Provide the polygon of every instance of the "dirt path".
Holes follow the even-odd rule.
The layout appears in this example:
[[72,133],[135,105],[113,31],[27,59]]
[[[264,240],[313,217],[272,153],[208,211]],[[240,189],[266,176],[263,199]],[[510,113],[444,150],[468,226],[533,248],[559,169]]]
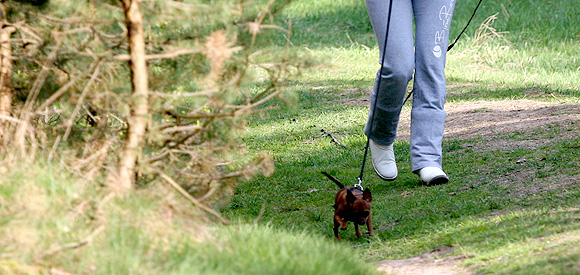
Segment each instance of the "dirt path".
[[387,274],[404,275],[469,275],[473,273],[457,264],[464,258],[462,256],[442,258],[440,257],[452,251],[454,249],[450,247],[442,247],[430,252],[412,258],[400,260],[387,260],[379,262],[379,266],[377,270],[384,272]]
[[[520,100],[485,101],[477,101],[466,103],[447,103],[445,107],[446,112],[445,139],[464,140],[478,139],[478,143],[470,150],[490,150],[511,151],[519,148],[536,149],[547,145],[552,142],[573,138],[577,137],[580,127],[580,103],[562,103],[522,99]],[[441,248],[412,258],[397,260],[387,260],[379,262],[378,270],[393,275],[423,275],[427,274],[440,275],[458,275],[473,274],[473,272],[461,265],[463,258],[445,256],[454,248]],[[534,185],[527,171],[523,170],[513,175],[509,174],[496,178],[496,184],[509,184],[514,196],[525,195],[531,192],[540,192]],[[410,108],[405,108],[401,113],[398,132],[398,139],[410,139]],[[579,182],[578,175],[570,177],[561,175],[549,178],[551,185],[557,188]],[[369,102],[367,98],[345,98],[341,100],[344,104],[364,105],[368,106]]]
[[[544,102],[543,101],[523,100],[480,101],[458,104],[448,103],[445,108],[447,113],[445,138],[460,139],[469,139],[481,137],[485,140],[496,139],[506,135],[518,132],[532,133],[536,129],[548,126],[563,127],[571,124],[580,123],[580,104]],[[408,139],[410,132],[410,110],[405,110],[401,115],[398,134],[399,138]],[[502,150],[501,146],[522,147],[518,145],[498,144]],[[536,141],[541,144],[542,140]]]
[[[464,140],[477,138],[481,139],[477,147],[483,150],[513,150],[517,148],[535,149],[554,141],[576,137],[580,126],[580,104],[566,103],[557,103],[527,100],[505,100],[501,101],[480,101],[468,103],[456,104],[451,103],[446,105],[447,116],[445,138],[449,139]],[[387,260],[379,262],[378,270],[389,274],[400,275],[405,274],[422,275],[426,274],[441,275],[456,275],[473,274],[471,271],[461,266],[462,257],[445,257],[453,248],[441,248],[412,258],[399,260]],[[410,134],[410,110],[407,109],[401,113],[398,135],[398,139],[408,139]],[[560,178],[550,178],[554,186],[576,182],[580,179]],[[555,136],[538,135],[547,129],[551,129],[559,134]],[[511,180],[510,184],[516,193],[519,185]],[[528,184],[522,190],[529,193],[533,188]],[[518,139],[508,138],[512,135],[519,135],[524,138]],[[526,179],[525,175],[516,175],[521,179]],[[501,184],[502,178],[498,178],[498,184]]]

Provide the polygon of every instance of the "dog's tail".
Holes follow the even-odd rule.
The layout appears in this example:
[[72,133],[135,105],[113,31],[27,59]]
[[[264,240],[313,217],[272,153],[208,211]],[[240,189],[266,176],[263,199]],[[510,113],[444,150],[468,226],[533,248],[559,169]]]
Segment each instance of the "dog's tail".
[[340,188],[344,188],[344,185],[341,183],[336,179],[327,173],[323,171],[324,172],[320,172],[327,177],[332,181]]

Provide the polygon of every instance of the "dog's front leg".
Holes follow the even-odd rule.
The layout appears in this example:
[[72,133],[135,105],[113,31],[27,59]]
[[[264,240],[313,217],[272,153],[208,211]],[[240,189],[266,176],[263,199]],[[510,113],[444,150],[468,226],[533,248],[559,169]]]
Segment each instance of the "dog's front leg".
[[342,219],[340,215],[336,214],[334,216],[335,225],[337,222],[340,226],[341,231],[342,230],[346,230],[347,229],[347,225],[345,221]]
[[372,225],[372,221],[370,213],[367,221],[367,226],[369,233],[370,236],[374,236]]
[[359,227],[358,223],[355,222],[355,228],[356,236],[360,236],[359,237],[362,235],[359,229]]

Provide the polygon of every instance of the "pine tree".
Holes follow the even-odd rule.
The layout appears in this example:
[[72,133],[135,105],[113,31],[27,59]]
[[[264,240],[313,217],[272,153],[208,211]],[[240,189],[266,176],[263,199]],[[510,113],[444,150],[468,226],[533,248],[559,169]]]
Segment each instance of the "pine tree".
[[[80,171],[101,171],[100,176],[111,170],[106,182],[113,189],[125,193],[135,185],[157,180],[166,182],[203,208],[196,197],[205,199],[219,194],[239,177],[249,177],[257,172],[272,173],[273,165],[266,155],[227,161],[234,165],[223,165],[231,152],[241,147],[235,133],[243,128],[248,114],[280,94],[283,83],[302,63],[283,54],[264,54],[269,50],[259,44],[270,40],[284,41],[289,32],[274,25],[273,15],[289,2],[270,1],[257,5],[244,0],[225,0],[210,3],[196,0],[173,1],[159,0],[142,2],[133,0],[114,1],[110,0],[64,1],[53,0],[38,6],[12,1],[0,3],[7,26],[15,39],[2,40],[3,46],[12,49],[14,86],[12,97],[13,119],[4,121],[10,127],[5,127],[4,150],[14,155],[33,157],[38,148],[47,148],[50,159],[59,157],[61,152],[73,152]],[[266,71],[270,78],[255,86],[248,70]]]

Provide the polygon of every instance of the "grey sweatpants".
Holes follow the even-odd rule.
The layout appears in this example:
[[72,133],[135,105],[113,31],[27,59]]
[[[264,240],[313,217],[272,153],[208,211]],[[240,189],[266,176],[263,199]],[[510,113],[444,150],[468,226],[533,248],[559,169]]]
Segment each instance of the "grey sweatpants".
[[[415,172],[425,167],[442,167],[442,143],[445,118],[444,103],[446,99],[446,85],[444,72],[450,25],[456,0],[393,0],[393,8],[384,63],[377,75],[371,95],[371,109],[365,131],[366,135],[379,145],[391,145],[395,140],[399,116],[408,84],[414,73],[413,104],[411,115],[411,135],[410,146],[412,169]],[[380,60],[382,60],[389,5],[389,0],[366,0],[367,9],[380,49]],[[375,100],[378,100],[371,130],[370,125]],[[413,17],[415,21],[415,41],[413,37]],[[380,77],[381,83],[377,91],[377,85]]]

